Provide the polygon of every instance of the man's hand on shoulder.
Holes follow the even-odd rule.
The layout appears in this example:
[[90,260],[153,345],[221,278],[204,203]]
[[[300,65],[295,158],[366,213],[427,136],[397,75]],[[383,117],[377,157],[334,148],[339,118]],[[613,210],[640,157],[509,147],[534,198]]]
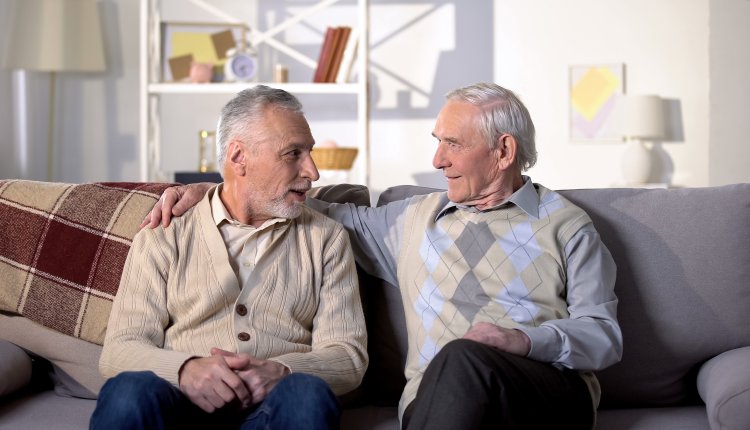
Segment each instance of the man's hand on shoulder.
[[478,322],[472,326],[463,338],[482,343],[519,356],[527,356],[531,348],[531,342],[528,336],[520,330],[503,328],[487,322]]
[[[191,401],[205,411],[209,413],[233,403],[244,409],[252,405],[252,397],[242,378],[233,370],[222,356],[191,358],[182,366],[179,376],[179,388]],[[240,359],[234,360],[232,364],[239,366],[243,364]],[[244,365],[248,364],[246,359]]]
[[264,400],[269,393],[282,378],[290,374],[290,370],[286,366],[274,361],[258,359],[248,354],[237,354],[216,348],[213,348],[211,352],[212,356],[219,356],[223,357],[232,369],[241,377],[252,396],[252,404],[258,403]]
[[161,223],[165,228],[169,226],[172,216],[178,217],[182,215],[189,209],[197,204],[205,195],[209,188],[217,184],[209,183],[197,183],[185,185],[175,186],[166,189],[150,212],[146,215],[139,228],[143,228],[147,226],[152,229],[156,227]]

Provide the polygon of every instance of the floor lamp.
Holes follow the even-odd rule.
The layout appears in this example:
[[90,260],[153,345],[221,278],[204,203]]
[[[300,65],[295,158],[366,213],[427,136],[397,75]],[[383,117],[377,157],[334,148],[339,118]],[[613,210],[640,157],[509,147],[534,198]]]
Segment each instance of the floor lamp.
[[[62,72],[99,72],[105,70],[105,63],[97,0],[16,0],[10,7],[10,24],[3,67],[27,71],[48,72],[50,81],[49,90],[49,105],[47,143],[47,180],[54,180],[56,89],[56,74]],[[25,111],[17,114],[25,118]]]

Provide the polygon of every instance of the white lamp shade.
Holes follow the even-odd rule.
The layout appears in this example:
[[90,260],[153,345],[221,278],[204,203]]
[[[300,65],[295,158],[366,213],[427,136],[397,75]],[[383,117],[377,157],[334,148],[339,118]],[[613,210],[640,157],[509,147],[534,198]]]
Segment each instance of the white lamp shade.
[[618,103],[618,119],[620,134],[625,137],[643,139],[659,139],[665,137],[666,123],[666,118],[663,100],[659,97],[655,95],[626,95],[621,97]]
[[16,0],[11,7],[11,17],[5,56],[3,60],[3,67],[39,71],[105,71],[105,63],[97,0]]

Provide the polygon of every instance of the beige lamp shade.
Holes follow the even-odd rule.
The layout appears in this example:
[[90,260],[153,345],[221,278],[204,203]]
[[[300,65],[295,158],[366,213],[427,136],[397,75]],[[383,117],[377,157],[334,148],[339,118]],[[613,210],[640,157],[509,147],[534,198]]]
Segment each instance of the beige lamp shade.
[[5,57],[3,59],[3,67],[8,68],[38,71],[63,72],[65,71],[92,72],[105,70],[105,63],[97,0],[17,0],[10,6],[10,23]]
[[662,99],[655,95],[627,95],[621,97],[616,108],[615,119],[620,134],[627,139],[627,144],[622,156],[623,177],[627,185],[636,186],[647,183],[652,173],[653,163],[651,150],[644,145],[644,140],[656,140],[664,138],[666,127],[666,118],[664,106]]
[[621,98],[619,103],[618,110],[620,133],[623,137],[642,139],[660,139],[665,136],[666,124],[666,116],[663,101],[659,96],[653,95],[626,95]]

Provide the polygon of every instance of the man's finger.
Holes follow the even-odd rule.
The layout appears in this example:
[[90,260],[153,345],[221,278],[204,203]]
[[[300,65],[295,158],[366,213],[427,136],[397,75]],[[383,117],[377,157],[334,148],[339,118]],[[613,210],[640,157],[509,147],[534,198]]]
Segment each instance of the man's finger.
[[162,218],[161,214],[162,214],[163,201],[164,195],[169,189],[167,189],[157,201],[154,206],[147,214],[139,227],[141,229],[145,227],[152,229],[158,226]]
[[214,397],[217,397],[212,403],[218,408],[222,407],[227,404],[237,399],[242,403],[241,396],[237,394],[235,390],[226,383],[223,384],[219,383],[214,386]]
[[232,352],[219,348],[213,347],[210,352],[211,356],[222,356],[226,357],[235,356],[236,354]]
[[233,371],[231,377],[225,378],[224,382],[229,390],[231,390],[231,396],[239,401],[241,407],[246,408],[253,404],[253,397],[251,392],[242,379],[235,373]]
[[145,216],[143,220],[139,226],[139,229],[143,229],[146,226],[150,224],[151,217],[151,213],[149,210],[149,213]]
[[205,397],[199,397],[201,398],[191,399],[193,403],[197,405],[199,408],[208,413],[213,413],[216,409],[210,401]]
[[165,228],[169,226],[172,216],[172,207],[179,198],[178,192],[172,187],[165,190],[161,197],[154,208],[153,212],[157,212],[157,207],[160,206],[159,210],[160,219],[163,227]]

